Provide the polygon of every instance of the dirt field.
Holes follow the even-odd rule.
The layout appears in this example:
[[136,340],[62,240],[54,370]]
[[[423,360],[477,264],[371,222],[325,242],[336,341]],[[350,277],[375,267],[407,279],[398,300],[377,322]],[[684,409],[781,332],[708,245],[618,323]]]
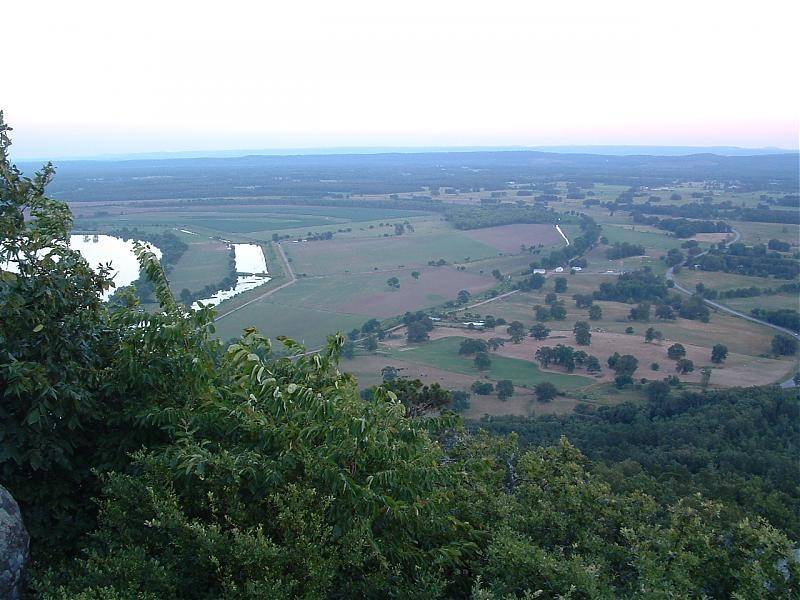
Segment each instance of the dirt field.
[[514,224],[481,229],[469,230],[462,232],[472,239],[491,246],[504,253],[519,253],[521,245],[530,246],[535,246],[541,243],[547,246],[563,243],[563,239],[552,224]]
[[443,259],[449,263],[464,261],[468,257],[474,260],[498,255],[496,249],[472,239],[462,232],[443,229],[435,233],[409,233],[399,236],[381,237],[385,229],[376,232],[374,237],[333,239],[329,241],[283,243],[283,248],[291,260],[294,271],[298,274],[325,275],[340,273],[359,273],[379,269],[427,266],[429,261]]
[[466,289],[472,294],[486,290],[494,286],[496,282],[493,278],[477,275],[447,267],[420,269],[422,275],[418,281],[411,278],[403,279],[399,290],[386,290],[371,294],[365,293],[344,304],[335,306],[336,310],[365,314],[381,317],[388,317],[435,304],[455,298],[459,290]]
[[715,244],[733,237],[733,234],[729,233],[698,233],[693,236],[689,239],[697,241],[703,243],[711,243]]

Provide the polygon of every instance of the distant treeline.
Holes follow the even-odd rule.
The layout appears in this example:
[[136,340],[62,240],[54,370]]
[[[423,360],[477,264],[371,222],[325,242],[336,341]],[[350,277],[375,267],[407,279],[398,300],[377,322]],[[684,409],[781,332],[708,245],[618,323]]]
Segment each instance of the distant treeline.
[[177,262],[188,248],[188,245],[172,232],[168,231],[161,233],[154,233],[142,231],[135,227],[132,228],[124,227],[123,228],[111,231],[107,234],[126,240],[137,240],[147,242],[157,247],[162,253],[161,262],[163,266],[170,267]]
[[645,255],[645,249],[642,245],[629,243],[630,242],[616,242],[605,252],[608,259],[613,260],[636,256]]
[[[736,182],[739,190],[772,188],[777,191],[796,192],[798,184],[797,154],[762,156],[719,156],[710,154],[689,156],[617,156],[521,151],[473,152],[402,153],[347,155],[261,156],[224,158],[108,161],[63,161],[57,163],[58,175],[51,184],[53,196],[70,201],[114,201],[217,197],[261,197],[265,196],[318,197],[333,193],[367,194],[412,192],[445,189],[459,191],[504,190],[512,180],[517,186],[568,180],[582,185],[592,182],[620,185],[658,187],[672,184],[677,180],[709,180]],[[28,163],[22,167],[30,173],[41,165]]]
[[784,293],[796,293],[800,292],[800,283],[791,283],[772,288],[761,288],[754,286],[746,288],[738,288],[717,292],[714,290],[706,290],[703,295],[712,299],[715,298],[725,299],[734,298],[741,298],[754,297],[764,295],[774,295]]
[[471,206],[455,205],[445,208],[445,218],[456,228],[462,230],[476,229],[504,225],[523,223],[527,224],[554,223],[559,220],[559,214],[544,208],[532,206],[520,206],[509,204],[499,204],[495,206]]
[[707,219],[722,218],[734,220],[775,223],[800,224],[800,211],[772,210],[768,208],[747,208],[734,205],[730,200],[718,203],[691,203],[683,205],[665,204],[654,204],[649,201],[641,204],[629,205],[619,205],[611,202],[608,208],[616,208],[620,210],[629,210],[635,222],[645,222],[643,215],[663,215],[694,219]]
[[796,392],[771,387],[728,390],[703,394],[686,392],[635,404],[630,403],[586,409],[567,416],[548,415],[528,418],[508,416],[484,418],[478,426],[498,435],[516,432],[523,447],[548,446],[565,436],[594,461],[602,463],[597,473],[619,490],[637,486],[665,502],[671,498],[692,493],[722,499],[733,512],[759,514],[775,525],[784,528],[794,540],[800,539],[800,468],[796,453],[800,432],[800,404]]
[[698,220],[691,220],[683,218],[669,219],[664,219],[654,216],[647,216],[640,212],[632,212],[633,221],[636,223],[649,225],[672,233],[679,238],[687,238],[700,233],[727,233],[731,231],[731,227],[726,223],[722,221]]

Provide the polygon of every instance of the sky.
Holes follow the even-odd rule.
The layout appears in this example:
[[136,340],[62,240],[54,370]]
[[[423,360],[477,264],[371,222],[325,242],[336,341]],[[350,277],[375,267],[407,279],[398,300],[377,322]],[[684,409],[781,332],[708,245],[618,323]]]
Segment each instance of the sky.
[[585,144],[774,146],[797,149],[800,124],[800,79],[797,75],[800,4],[797,0],[546,1],[468,0],[295,0],[287,1],[75,0],[3,1],[4,76],[0,80],[0,106],[13,129],[14,158],[57,158],[162,151],[371,146],[525,146]]

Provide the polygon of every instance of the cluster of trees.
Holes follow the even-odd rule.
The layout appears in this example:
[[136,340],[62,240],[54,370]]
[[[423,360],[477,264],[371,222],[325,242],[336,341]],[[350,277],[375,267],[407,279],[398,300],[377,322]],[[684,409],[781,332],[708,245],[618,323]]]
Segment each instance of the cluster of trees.
[[735,243],[723,248],[713,248],[707,254],[697,257],[696,262],[703,271],[719,271],[759,277],[774,277],[780,279],[796,279],[800,273],[800,262],[792,258],[788,258],[776,251],[768,251],[765,245],[746,246],[740,243]]
[[556,320],[565,320],[567,315],[566,308],[563,301],[559,300],[554,300],[548,305],[535,305],[533,308],[535,317],[537,321],[547,321],[551,319]]
[[796,293],[800,292],[800,283],[796,283],[785,284],[771,288],[760,288],[755,286],[751,286],[747,288],[736,288],[719,292],[706,288],[704,293],[704,297],[725,299],[730,298],[736,298],[755,297],[763,295],[774,295],[784,293]]
[[789,223],[794,224],[800,223],[800,216],[796,211],[774,210],[767,208],[749,208],[735,205],[729,201],[714,203],[700,203],[694,202],[681,205],[660,204],[656,205],[648,202],[627,207],[636,222],[643,222],[644,215],[666,215],[682,218],[676,220],[723,218],[733,220],[761,222]]
[[621,274],[615,282],[603,282],[593,294],[594,299],[633,303],[639,303],[631,312],[630,318],[634,320],[647,321],[650,317],[650,303],[655,303],[655,317],[662,319],[671,320],[679,316],[686,319],[708,322],[710,315],[709,310],[702,298],[698,295],[694,295],[689,298],[685,298],[677,293],[670,293],[667,281],[663,278],[655,275],[648,266],[641,270]]
[[612,247],[605,252],[608,259],[621,259],[634,256],[645,255],[645,250],[644,246],[627,242],[615,242]]
[[[800,570],[790,554],[796,544],[787,538],[792,512],[775,527],[746,510],[729,518],[725,505],[688,496],[662,501],[648,481],[622,489],[594,473],[595,465],[565,440],[542,448],[519,447],[518,438],[463,433],[458,417],[446,411],[447,392],[394,379],[362,399],[355,379],[338,368],[343,336],[332,336],[324,350],[309,354],[293,340],[282,338],[285,357],[278,357],[269,340],[252,329],[227,349],[213,334],[213,309],[187,311],[175,302],[160,264],[150,252],[137,247],[138,258],[153,284],[161,310],[146,313],[131,296],[128,303],[109,308],[99,297],[109,284],[107,269],[96,272],[67,244],[71,223],[67,205],[43,196],[52,168],[27,181],[7,161],[7,130],[0,119],[0,210],[0,265],[13,258],[19,262],[19,273],[0,276],[0,479],[18,501],[32,540],[31,594],[44,598],[295,598],[354,597],[497,598],[533,596],[629,597],[647,590],[656,595],[690,596],[701,590],[709,597],[792,597],[800,583]],[[796,460],[782,461],[779,452],[796,434],[797,406],[787,400],[766,416],[784,427],[773,444],[737,445],[748,450],[748,459],[765,458],[765,487],[780,469],[786,497],[755,496],[770,509],[783,506],[796,480]],[[709,430],[706,441],[730,432],[727,422]],[[715,462],[732,456],[711,450]],[[675,440],[692,430],[681,426]]]
[[433,322],[428,315],[421,311],[418,311],[414,313],[406,312],[402,319],[403,324],[406,325],[407,337],[407,341],[411,343],[417,343],[425,341],[429,339],[429,333],[434,327]]
[[502,225],[521,223],[552,223],[558,220],[557,213],[538,206],[521,206],[504,203],[493,206],[469,206],[453,205],[445,209],[444,213],[445,219],[451,223],[457,229],[464,230],[484,228]]
[[799,344],[797,338],[783,334],[778,334],[773,337],[771,344],[772,351],[777,355],[792,356],[797,355]]
[[755,308],[751,310],[751,314],[755,317],[781,327],[792,330],[796,332],[800,332],[800,313],[794,309],[781,309],[773,310],[767,309]]
[[620,388],[633,383],[633,375],[638,368],[638,359],[631,355],[620,355],[619,352],[616,352],[607,359],[607,366],[615,372],[615,385]]
[[632,212],[633,221],[636,223],[646,224],[672,233],[675,237],[682,238],[686,238],[691,237],[699,233],[727,233],[731,231],[731,227],[726,223],[722,221],[698,220],[692,220],[684,218],[670,219],[664,219],[653,216],[645,216],[641,211]]
[[657,302],[667,297],[668,291],[666,280],[656,275],[648,266],[644,269],[620,274],[615,282],[603,282],[593,294],[595,300],[606,300],[629,303],[640,302]]
[[590,373],[599,373],[602,369],[599,360],[595,357],[581,350],[576,350],[572,347],[561,344],[559,344],[554,347],[546,346],[542,346],[536,350],[534,357],[540,364],[544,368],[549,368],[551,364],[557,365],[563,368],[569,373],[574,372],[576,368],[584,368]]

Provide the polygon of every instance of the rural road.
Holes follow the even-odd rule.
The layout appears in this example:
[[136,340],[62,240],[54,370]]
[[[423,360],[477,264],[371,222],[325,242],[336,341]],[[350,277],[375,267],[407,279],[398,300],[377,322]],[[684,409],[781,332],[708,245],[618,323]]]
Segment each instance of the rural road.
[[283,264],[284,269],[289,279],[284,283],[265,292],[226,312],[220,314],[215,318],[215,322],[253,303],[261,300],[295,283],[297,279],[291,268],[290,264],[286,256],[280,243],[274,243],[277,249]]
[[[708,305],[716,309],[742,319],[757,323],[799,339],[800,339],[800,334],[786,328],[761,320],[708,299],[703,298],[703,301]],[[690,296],[694,294],[693,291],[683,286],[674,279],[674,267],[670,267],[666,273],[666,279],[672,281],[676,289]],[[792,377],[789,378],[779,383],[780,387],[787,388],[795,387]],[[742,237],[737,230],[733,229],[734,237],[729,243],[736,243]],[[707,254],[707,250],[695,256],[698,257]],[[791,375],[794,376],[794,369]]]

